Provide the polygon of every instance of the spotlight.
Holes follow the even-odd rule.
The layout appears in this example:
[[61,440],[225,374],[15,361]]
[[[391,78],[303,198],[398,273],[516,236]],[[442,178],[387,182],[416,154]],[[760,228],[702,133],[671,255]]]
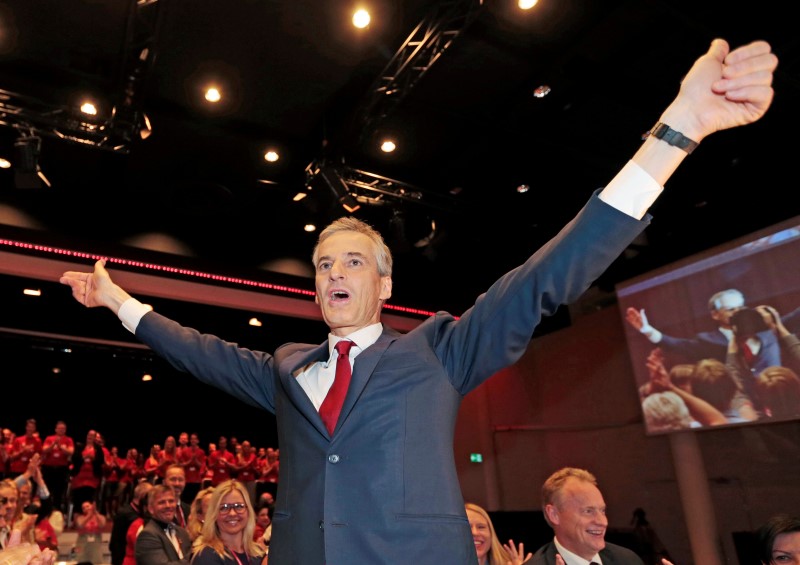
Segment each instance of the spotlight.
[[141,122],[139,128],[139,135],[142,140],[147,139],[152,133],[152,125],[148,116],[143,113],[141,118]]
[[351,194],[347,193],[339,198],[339,201],[342,206],[348,213],[352,213],[360,209],[360,205]]
[[38,189],[44,186],[50,187],[51,184],[42,171],[39,165],[39,158],[41,150],[41,138],[37,136],[22,137],[17,139],[14,144],[14,154],[15,184],[18,189]]
[[360,209],[360,205],[349,191],[346,183],[335,169],[329,166],[324,166],[319,171],[319,176],[330,189],[337,200],[348,213],[352,213]]

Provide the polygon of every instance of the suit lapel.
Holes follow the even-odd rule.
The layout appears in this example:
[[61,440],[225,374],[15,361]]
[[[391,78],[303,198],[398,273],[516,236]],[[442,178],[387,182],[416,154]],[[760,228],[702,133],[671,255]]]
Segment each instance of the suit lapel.
[[391,330],[387,331],[385,330],[376,342],[358,355],[355,360],[353,374],[351,380],[338,421],[337,429],[343,425],[356,403],[373,373],[376,366],[390,344],[397,338],[398,334]]
[[153,520],[149,524],[161,539],[167,553],[171,556],[171,560],[179,560],[180,557],[172,542],[160,524]]
[[283,387],[289,399],[304,416],[322,433],[327,436],[328,432],[318,412],[306,393],[296,379],[298,374],[309,365],[316,362],[326,362],[329,357],[328,342],[326,341],[319,345],[310,349],[301,350],[291,354],[282,362],[279,368],[279,374]]
[[[283,387],[291,401],[304,416],[326,437],[331,437],[320,416],[305,392],[296,380],[296,376],[309,364],[320,361],[325,363],[329,357],[328,342],[326,341],[316,347],[291,353],[281,364],[279,368],[279,374]],[[380,359],[388,347],[400,334],[385,326],[384,331],[376,342],[359,354],[356,358],[352,377],[339,419],[340,424],[344,422],[356,403]]]

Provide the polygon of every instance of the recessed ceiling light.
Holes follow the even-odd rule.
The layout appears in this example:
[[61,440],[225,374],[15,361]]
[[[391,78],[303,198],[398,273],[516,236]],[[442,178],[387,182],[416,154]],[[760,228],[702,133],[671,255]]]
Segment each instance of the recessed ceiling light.
[[352,21],[354,26],[358,28],[364,28],[368,26],[370,22],[370,16],[368,12],[363,9],[358,9],[353,15]]
[[221,101],[221,94],[219,90],[215,87],[211,87],[206,90],[205,95],[205,99],[210,102],[215,103]]
[[80,108],[81,112],[85,113],[85,114],[94,116],[97,115],[97,107],[91,102],[88,101],[81,104]]

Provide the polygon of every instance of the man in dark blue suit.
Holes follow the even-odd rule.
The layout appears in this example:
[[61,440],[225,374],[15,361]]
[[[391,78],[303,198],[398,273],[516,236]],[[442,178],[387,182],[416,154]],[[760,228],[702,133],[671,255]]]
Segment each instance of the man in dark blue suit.
[[[545,519],[552,528],[555,534],[553,541],[547,543],[534,554],[530,565],[583,565],[587,563],[609,565],[644,565],[642,560],[633,550],[604,541],[608,523],[605,503],[594,476],[586,470],[566,466],[552,474],[545,482],[542,488],[542,506]],[[670,565],[667,560],[663,560],[664,565]]]
[[[247,349],[175,323],[135,299],[112,281],[101,259],[91,272],[65,272],[60,280],[85,307],[109,307],[135,336],[177,367],[247,403],[276,413],[281,459],[281,469],[269,556],[271,565],[298,563],[305,565],[472,564],[478,562],[453,459],[453,431],[462,397],[522,356],[541,317],[578,298],[644,228],[650,219],[646,212],[676,168],[700,140],[713,132],[758,120],[770,105],[773,95],[771,80],[777,61],[766,42],[758,41],[732,51],[724,40],[716,40],[684,78],[676,98],[634,156],[602,191],[597,191],[572,222],[526,262],[502,277],[458,318],[446,312],[437,313],[404,335],[381,324],[381,308],[392,292],[392,256],[380,235],[363,222],[349,217],[339,219],[322,231],[313,254],[317,302],[330,332],[322,344],[287,343],[272,354]],[[339,341],[350,341],[342,355],[342,376],[353,370],[338,417],[323,419],[319,412],[338,377]],[[587,130],[587,146],[602,140]]]
[[[705,359],[716,359],[725,363],[731,339],[735,336],[733,321],[734,316],[746,309],[745,295],[738,289],[726,289],[713,294],[708,301],[709,315],[718,326],[716,330],[701,332],[690,338],[682,338],[664,334],[650,324],[645,311],[632,308],[626,309],[626,318],[627,322],[665,352],[678,354],[687,362],[695,362]],[[747,347],[747,366],[755,376],[768,367],[783,365],[782,360],[779,339],[764,323],[760,331],[752,331],[738,337],[741,344],[737,344],[737,348]],[[782,317],[781,322],[794,332],[800,327],[800,308]]]

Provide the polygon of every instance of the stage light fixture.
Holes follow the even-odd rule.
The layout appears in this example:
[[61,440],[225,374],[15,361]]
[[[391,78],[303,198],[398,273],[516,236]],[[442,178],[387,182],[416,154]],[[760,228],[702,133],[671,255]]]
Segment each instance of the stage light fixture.
[[360,205],[353,195],[350,193],[347,185],[338,172],[333,167],[325,166],[319,169],[319,176],[330,189],[339,203],[348,213],[352,213],[360,209]]
[[152,133],[152,125],[148,116],[143,113],[141,119],[139,130],[139,135],[142,140],[147,139]]
[[51,184],[42,171],[39,164],[39,159],[41,151],[41,138],[37,136],[22,136],[17,139],[14,144],[14,153],[15,157],[13,161],[15,176],[15,186],[19,189],[38,189],[44,186],[51,187]]

